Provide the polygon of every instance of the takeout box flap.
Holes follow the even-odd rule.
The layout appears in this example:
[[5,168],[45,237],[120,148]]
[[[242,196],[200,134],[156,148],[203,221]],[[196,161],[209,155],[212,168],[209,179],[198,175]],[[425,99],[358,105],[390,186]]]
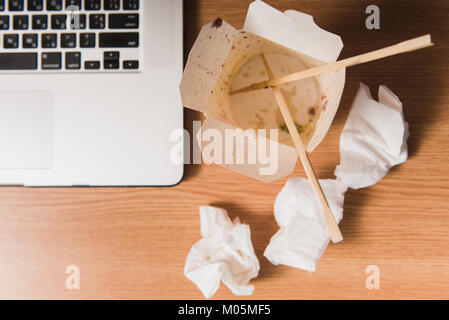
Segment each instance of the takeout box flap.
[[254,34],[277,43],[295,51],[299,52],[327,63],[336,61],[343,47],[343,43],[340,36],[336,35],[325,30],[316,25],[312,16],[304,13],[293,10],[288,10],[283,13],[279,11],[262,1],[258,0],[251,3],[248,12],[243,29]]
[[[260,134],[252,134],[250,130],[245,132],[245,140],[236,139],[232,141],[228,138],[240,129],[239,128],[210,117],[205,120],[203,126],[196,136],[198,144],[203,152],[203,160],[207,163],[211,160],[205,157],[206,153],[218,158],[218,161],[213,161],[213,163],[258,180],[267,183],[283,178],[291,174],[295,168],[298,157],[296,150],[284,144],[282,144],[270,139],[270,135],[264,136]],[[254,159],[254,163],[249,163],[250,156]],[[227,155],[232,160],[226,164]],[[242,148],[243,152],[238,153],[238,148]],[[237,160],[242,160],[241,165]],[[259,157],[265,157],[264,161]]]
[[214,93],[214,89],[221,73],[226,59],[227,59],[235,37],[238,31],[228,23],[219,18],[203,26],[189,54],[188,60],[183,75],[180,87],[182,102],[185,107],[204,113]]

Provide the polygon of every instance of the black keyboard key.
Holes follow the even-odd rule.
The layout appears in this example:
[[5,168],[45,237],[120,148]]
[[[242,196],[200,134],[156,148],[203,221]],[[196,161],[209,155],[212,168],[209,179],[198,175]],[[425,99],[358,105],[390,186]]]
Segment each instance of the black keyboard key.
[[119,60],[120,56],[120,52],[116,51],[111,51],[107,52],[104,52],[104,59],[107,60]]
[[65,3],[65,8],[72,11],[78,11],[82,9],[82,7],[81,0],[66,0]]
[[127,60],[129,61],[124,61],[123,64],[123,69],[139,69],[139,61],[135,60]]
[[5,0],[0,0],[0,11],[4,11],[5,9]]
[[32,28],[35,30],[46,30],[48,26],[48,19],[46,15],[33,15],[32,20]]
[[47,10],[50,11],[61,11],[62,9],[62,0],[48,0],[46,1],[47,5]]
[[9,11],[23,11],[24,9],[24,0],[9,0]]
[[28,28],[28,16],[26,15],[17,15],[13,17],[13,28],[16,30],[27,30]]
[[135,47],[139,47],[139,33],[136,32],[132,33],[99,33],[100,41],[100,48],[118,48]]
[[61,69],[61,60],[62,62],[61,53],[59,52],[52,52],[54,53],[47,52],[43,52],[41,56],[41,69],[46,70],[57,70]]
[[72,14],[74,15],[70,15],[69,18],[70,29],[75,30],[82,30],[86,29],[86,15],[84,14]]
[[137,14],[110,14],[109,17],[109,28],[112,29],[137,29],[139,26],[139,15]]
[[104,69],[108,70],[115,69],[119,69],[119,65],[120,65],[119,61],[104,61]]
[[96,44],[96,34],[94,33],[81,33],[80,36],[80,47],[83,48],[95,48]]
[[105,27],[105,23],[106,19],[105,14],[90,14],[89,17],[89,28],[92,29],[104,29]]
[[100,61],[85,61],[84,66],[85,69],[88,70],[96,70],[100,69]]
[[42,48],[56,48],[57,46],[57,34],[42,34],[42,38],[41,40],[42,44]]
[[37,53],[0,53],[0,70],[37,70]]
[[85,10],[91,11],[100,10],[101,8],[101,0],[85,0]]
[[74,33],[62,33],[61,36],[61,48],[75,48],[76,46],[76,34]]
[[36,34],[32,34],[24,33],[22,37],[22,47],[26,49],[33,49],[37,48],[38,44],[38,35]]
[[4,34],[3,37],[3,47],[6,49],[13,49],[18,48],[18,34]]
[[124,0],[123,4],[124,10],[138,10],[139,8],[139,0]]
[[120,0],[104,0],[104,10],[119,10],[120,8]]
[[107,60],[120,60],[120,52],[118,51],[105,51],[103,54],[104,59]]
[[59,15],[52,15],[51,18],[51,25],[52,29],[59,30],[63,30],[67,28],[66,24],[67,20],[67,15],[63,14]]
[[28,0],[27,3],[28,12],[29,11],[42,11],[43,9],[43,0]]
[[79,52],[67,52],[65,55],[65,68],[69,70],[77,70],[81,69],[81,53]]
[[4,16],[0,16],[0,30],[8,30],[9,28],[9,16],[2,15]]

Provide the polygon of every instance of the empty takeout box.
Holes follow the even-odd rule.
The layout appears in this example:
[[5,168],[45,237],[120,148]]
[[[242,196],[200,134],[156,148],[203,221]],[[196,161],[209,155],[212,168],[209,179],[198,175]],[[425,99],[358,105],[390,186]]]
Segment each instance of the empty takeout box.
[[[268,129],[278,129],[277,162],[276,170],[271,172],[267,168],[267,163],[259,158],[254,162],[243,164],[224,161],[225,154],[235,154],[235,147],[223,142],[222,161],[214,161],[218,164],[238,172],[266,182],[274,181],[288,175],[294,170],[298,156],[278,107],[271,88],[234,94],[230,93],[258,82],[270,80],[262,58],[262,54],[277,77],[331,62],[336,61],[343,47],[340,37],[318,27],[311,16],[300,12],[289,10],[283,13],[260,1],[255,1],[250,5],[243,30],[238,30],[219,18],[203,27],[190,53],[181,84],[181,93],[183,105],[188,108],[202,112],[207,116],[202,128],[202,132],[212,129],[224,139],[226,129],[254,129],[254,134],[247,137],[266,147],[272,138]],[[345,82],[345,68],[337,71],[283,85],[281,87],[301,136],[308,151],[312,152],[325,136],[329,129],[339,105]],[[245,143],[243,148],[246,160],[258,143]],[[267,129],[267,135],[258,134],[257,129]]]

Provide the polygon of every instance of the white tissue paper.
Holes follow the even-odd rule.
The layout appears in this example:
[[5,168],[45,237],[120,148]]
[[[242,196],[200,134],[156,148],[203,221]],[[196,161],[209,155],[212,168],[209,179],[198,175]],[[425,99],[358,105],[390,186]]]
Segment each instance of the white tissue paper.
[[[295,177],[290,179],[282,190],[278,195],[274,207],[274,211],[275,217],[280,229],[272,238],[264,254],[274,265],[283,264],[293,267],[307,270],[311,272],[315,271],[316,263],[322,255],[329,242],[329,237],[322,213],[318,202],[309,181],[305,178]],[[341,220],[343,216],[343,208],[344,194],[348,188],[336,180],[319,180],[337,222]]]
[[[369,88],[362,83],[353,104],[341,137],[340,146],[341,163],[335,170],[336,180],[320,180],[324,193],[325,193],[337,222],[341,221],[343,213],[344,194],[348,187],[355,189],[367,187],[375,184],[386,175],[390,168],[407,160],[407,153],[408,126],[404,119],[401,102],[386,86],[379,87],[379,103],[372,99]],[[272,238],[264,254],[267,259],[275,265],[282,264],[306,270],[311,272],[315,271],[317,263],[327,247],[330,237],[323,220],[321,210],[309,182],[303,178],[291,178],[279,194],[274,207],[276,220],[280,229]]]
[[197,286],[206,298],[212,297],[219,287],[221,281],[236,295],[251,295],[254,290],[254,286],[248,285],[249,281],[257,276],[260,268],[259,262],[256,256],[252,245],[249,225],[241,224],[238,218],[231,221],[225,210],[218,208],[206,206],[199,207],[200,212],[201,234],[203,238],[194,245],[190,251],[187,258],[184,270],[185,276]]
[[336,167],[335,176],[345,184],[352,189],[364,188],[375,184],[383,178],[392,167],[406,161],[408,156],[407,148],[408,126],[404,119],[401,101],[385,86],[379,86],[379,102],[372,99],[369,87],[361,83],[340,140],[340,165]]

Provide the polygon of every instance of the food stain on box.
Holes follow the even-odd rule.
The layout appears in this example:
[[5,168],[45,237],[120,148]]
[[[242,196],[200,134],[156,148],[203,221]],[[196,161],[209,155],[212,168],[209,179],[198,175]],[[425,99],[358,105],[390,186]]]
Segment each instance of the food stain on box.
[[[278,107],[271,89],[267,88],[250,92],[245,92],[232,95],[229,102],[232,116],[239,126],[244,129],[280,129],[279,134],[279,142],[287,144],[290,144],[291,138],[283,118]],[[310,78],[280,86],[286,99],[297,128],[304,140],[309,139],[315,128],[316,122],[320,115],[320,111],[317,107],[319,101],[320,91],[319,85],[315,78]],[[252,84],[264,81],[269,80],[262,58],[258,55],[248,61],[236,74],[231,82],[231,92],[244,88]],[[291,56],[279,53],[265,54],[265,56],[276,77],[282,76],[307,69],[304,63],[300,60]]]

